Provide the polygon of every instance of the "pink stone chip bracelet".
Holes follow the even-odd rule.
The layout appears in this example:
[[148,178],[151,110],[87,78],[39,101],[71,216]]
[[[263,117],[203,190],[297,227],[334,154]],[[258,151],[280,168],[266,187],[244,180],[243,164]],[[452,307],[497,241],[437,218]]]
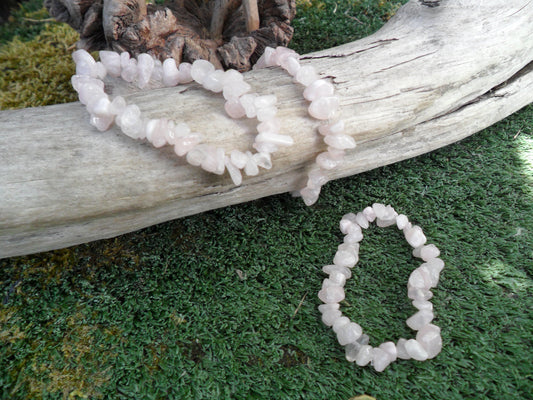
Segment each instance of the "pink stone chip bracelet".
[[[351,213],[344,215],[340,222],[340,230],[345,235],[343,244],[339,245],[332,264],[323,267],[323,272],[329,275],[323,282],[322,288],[317,295],[324,304],[318,306],[324,324],[332,327],[341,346],[345,346],[346,359],[362,367],[370,363],[379,373],[398,358],[422,361],[435,357],[442,350],[442,340],[439,327],[431,323],[434,317],[432,302],[428,301],[433,295],[430,290],[438,284],[440,271],[444,268],[444,262],[439,258],[440,252],[434,244],[426,244],[427,240],[420,227],[411,224],[405,214],[398,215],[391,206],[376,203],[357,214]],[[420,258],[425,262],[410,274],[407,287],[408,295],[417,311],[414,315],[407,319],[406,324],[417,333],[415,339],[399,339],[397,343],[385,342],[376,347],[369,346],[369,337],[363,333],[361,326],[345,317],[340,310],[340,303],[345,297],[344,285],[352,275],[351,269],[355,267],[359,259],[359,243],[363,238],[362,231],[375,221],[379,227],[395,226],[404,233],[405,238],[414,249],[413,256]]]

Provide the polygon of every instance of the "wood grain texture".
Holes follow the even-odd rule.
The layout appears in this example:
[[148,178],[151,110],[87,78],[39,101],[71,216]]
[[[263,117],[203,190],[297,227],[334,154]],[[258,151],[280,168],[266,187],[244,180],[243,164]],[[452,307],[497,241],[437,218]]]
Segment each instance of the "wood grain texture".
[[[300,187],[317,154],[326,148],[316,132],[318,122],[308,117],[302,89],[278,68],[247,72],[246,77],[256,92],[276,94],[285,132],[294,136],[296,145],[273,155],[274,168],[255,177],[245,177],[242,187],[235,187],[228,176],[213,176],[180,161],[169,148],[157,149],[119,134],[116,128],[99,134],[89,126],[85,108],[79,103],[0,112],[0,258],[53,249],[118,235],[158,223],[220,207],[294,190]],[[362,40],[308,55],[301,62],[312,64],[324,76],[331,77],[341,101],[341,116],[346,122],[347,130],[358,142],[357,148],[349,152],[345,163],[331,174],[332,179],[348,176],[425,153],[462,139],[500,120],[533,101],[533,2],[525,0],[442,1],[440,7],[428,8],[414,0],[402,7],[394,18],[377,33]],[[146,115],[184,120],[207,137],[207,141],[231,148],[248,149],[253,141],[254,121],[234,121],[224,117],[221,97],[211,95],[195,85],[130,93],[128,99],[138,104]],[[125,91],[124,87],[115,84],[115,93]]]

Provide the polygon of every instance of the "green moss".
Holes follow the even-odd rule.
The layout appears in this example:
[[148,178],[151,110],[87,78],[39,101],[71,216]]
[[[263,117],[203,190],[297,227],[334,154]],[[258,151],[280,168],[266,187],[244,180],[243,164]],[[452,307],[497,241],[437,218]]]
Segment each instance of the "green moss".
[[75,101],[76,95],[70,84],[70,79],[75,69],[71,58],[71,54],[78,37],[77,33],[69,27],[63,24],[51,24],[32,41],[23,41],[17,38],[10,42],[0,47],[0,69],[2,73],[0,77],[0,109],[9,109],[40,106]]

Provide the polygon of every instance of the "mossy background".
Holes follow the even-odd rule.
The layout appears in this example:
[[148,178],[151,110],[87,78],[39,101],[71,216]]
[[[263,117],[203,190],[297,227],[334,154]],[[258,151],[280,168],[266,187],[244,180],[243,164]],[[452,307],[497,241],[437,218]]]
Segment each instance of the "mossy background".
[[[529,399],[533,391],[532,320],[533,299],[533,105],[462,142],[417,158],[327,184],[317,204],[311,208],[285,194],[169,222],[113,239],[40,254],[0,260],[0,399],[74,399],[81,398],[142,399],[230,398],[241,399],[346,399],[366,393],[378,399]],[[321,266],[330,263],[341,235],[337,227],[342,214],[360,210],[375,201],[390,204],[422,226],[430,241],[440,247],[446,266],[433,300],[444,343],[443,352],[430,362],[398,361],[382,373],[347,363],[332,331],[320,324],[317,294],[323,278]],[[33,21],[48,18],[40,0],[25,3],[0,30],[0,109],[59,103],[76,99],[68,81],[74,68],[69,58],[77,35],[63,24]],[[374,343],[413,336],[403,321],[414,312],[404,292],[409,273],[417,265],[399,232],[392,229],[370,229],[361,247],[361,260],[348,284],[343,311],[361,324]],[[299,0],[293,48],[304,52],[353,40],[377,29],[400,6],[400,1],[331,1]]]

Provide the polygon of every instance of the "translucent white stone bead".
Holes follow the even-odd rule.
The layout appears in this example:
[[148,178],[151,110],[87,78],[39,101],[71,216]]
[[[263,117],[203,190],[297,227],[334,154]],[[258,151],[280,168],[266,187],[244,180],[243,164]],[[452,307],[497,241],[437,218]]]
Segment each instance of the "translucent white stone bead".
[[332,303],[328,304],[322,304],[318,306],[319,311],[323,314],[323,313],[328,312],[334,310],[339,310],[340,306],[340,304],[336,303]]
[[179,84],[179,80],[180,74],[175,62],[174,58],[169,58],[163,61],[163,84],[168,87],[173,87]]
[[224,79],[225,72],[222,70],[216,70],[207,75],[203,80],[202,85],[206,90],[209,90],[215,93],[219,93],[223,91]]
[[226,112],[231,118],[236,119],[243,118],[246,114],[246,113],[240,102],[238,98],[232,98],[228,100],[225,103],[224,107]]
[[308,176],[307,187],[312,188],[319,188],[326,184],[329,180],[329,178],[327,174],[323,171],[319,169],[315,170],[313,170],[309,172]]
[[258,167],[260,167],[268,170],[272,168],[272,164],[271,157],[269,153],[259,152],[252,155],[253,158]]
[[274,95],[264,95],[262,96],[258,96],[254,98],[254,106],[258,109],[270,107],[275,106],[275,105],[277,101],[277,97]]
[[407,341],[406,339],[402,338],[400,338],[397,343],[396,345],[397,353],[397,358],[401,359],[406,360],[410,359],[411,357],[407,352],[405,345]]
[[244,168],[248,159],[248,156],[244,153],[238,150],[235,149],[231,151],[230,156],[230,157],[232,164],[236,166],[237,168],[242,169]]
[[215,71],[215,68],[213,64],[206,60],[198,59],[193,62],[190,72],[193,80],[202,85],[204,80],[207,76]]
[[376,218],[376,215],[372,207],[368,206],[362,212],[365,216],[369,222],[373,222]]
[[391,362],[392,362],[396,361],[397,357],[397,350],[396,346],[393,342],[389,341],[383,343],[379,345],[379,348],[385,351],[389,356]]
[[273,62],[278,66],[282,66],[285,60],[289,57],[294,57],[299,58],[299,55],[293,50],[283,46],[278,46],[275,50],[275,52],[272,58],[272,62]]
[[213,173],[218,175],[222,175],[225,170],[225,166],[224,162],[225,158],[225,153],[223,149],[218,147],[212,146],[208,146],[206,150],[206,155],[201,164],[201,168],[208,172]]
[[318,200],[320,193],[321,188],[314,188],[306,187],[301,190],[300,191],[299,193],[302,198],[302,199],[307,206],[310,206],[314,204]]
[[319,167],[326,170],[331,170],[336,168],[341,162],[341,160],[337,160],[333,158],[329,152],[324,152],[319,154],[316,158],[316,162]]
[[145,134],[146,138],[154,147],[158,148],[163,146],[167,144],[165,135],[167,126],[166,120],[160,119],[151,119],[147,121],[145,128]]
[[268,106],[270,107],[258,108],[256,112],[256,116],[257,120],[263,122],[263,121],[267,121],[272,119],[276,116],[278,109],[274,106]]
[[342,233],[346,235],[347,234],[361,232],[361,227],[357,224],[356,219],[356,215],[353,213],[346,213],[341,219],[339,223],[339,228]]
[[83,75],[73,75],[71,78],[71,83],[73,87],[76,91],[79,91],[82,85],[87,85],[87,84],[101,88],[102,92],[104,91],[104,82],[98,79],[93,78],[89,76]]
[[138,55],[137,60],[137,86],[142,89],[146,87],[150,80],[155,64],[154,59],[149,54],[143,53]]
[[259,152],[264,153],[273,153],[277,151],[278,151],[278,146],[272,143],[265,142],[257,143],[259,142],[254,142],[252,146],[255,149]]
[[236,99],[246,93],[251,89],[250,85],[243,81],[238,81],[230,84],[226,83],[223,89],[223,97],[227,100],[232,99]]
[[274,66],[276,65],[274,59],[276,53],[275,49],[274,49],[270,47],[266,47],[263,53],[257,61],[255,65],[254,64],[254,69],[258,69],[267,67]]
[[416,338],[417,342],[419,342],[426,351],[428,355],[428,359],[434,358],[442,349],[442,340],[439,327],[432,324],[428,324],[420,329],[417,333]]
[[321,125],[318,129],[320,134],[324,136],[333,135],[339,135],[343,133],[345,128],[344,120],[340,120],[331,124],[327,124]]
[[144,138],[143,124],[141,118],[141,112],[137,105],[127,105],[123,112],[116,117],[115,120],[118,126],[120,126],[124,134],[135,139]]
[[406,229],[404,232],[405,237],[408,243],[414,248],[421,246],[427,241],[426,237],[420,227],[415,225],[410,228],[411,229]]
[[419,330],[424,326],[428,324],[433,320],[434,316],[433,312],[429,310],[420,310],[412,316],[406,320],[406,324],[413,330]]
[[184,122],[180,122],[180,123],[174,125],[173,129],[174,131],[174,137],[177,138],[184,137],[190,135],[191,133],[190,127],[185,123]]
[[411,287],[413,286],[408,285],[408,298],[409,298],[413,300],[418,300],[422,301],[431,299],[433,297],[433,293],[432,292],[428,290],[424,290],[417,288]]
[[346,279],[347,279],[351,278],[352,274],[351,270],[349,268],[332,264],[331,265],[327,265],[322,268],[322,271],[328,274],[337,273],[341,273],[345,275]]
[[419,267],[411,272],[410,277],[409,275],[408,283],[411,287],[427,291],[431,288],[431,279],[427,271]]
[[340,272],[332,272],[329,276],[329,278],[328,279],[338,286],[344,287],[344,286],[346,282],[346,275]]
[[82,75],[91,76],[95,77],[96,67],[95,69],[96,62],[90,53],[82,49],[75,51],[72,56],[74,61],[76,65],[76,75]]
[[358,366],[365,366],[372,361],[373,357],[373,350],[372,346],[368,345],[363,345],[360,349],[355,358],[355,361]]
[[307,86],[319,79],[319,77],[314,67],[309,65],[305,65],[307,66],[302,66],[297,72],[295,76],[296,81],[305,86]]
[[225,163],[226,168],[234,184],[237,186],[241,185],[242,181],[242,175],[240,169],[238,168],[233,164],[228,156],[226,156],[224,161]]
[[363,239],[363,235],[361,231],[355,231],[351,232],[346,235],[345,236],[343,240],[344,242],[345,243],[353,245],[358,243]]
[[356,223],[362,228],[364,229],[368,229],[369,227],[369,222],[365,216],[362,212],[360,212],[356,214],[355,219]]
[[284,68],[290,75],[294,77],[298,72],[301,67],[299,60],[293,57],[288,57],[282,64],[282,68]]
[[334,89],[333,85],[329,82],[322,79],[318,79],[313,82],[307,86],[303,93],[304,98],[309,101],[313,101],[318,99],[322,97],[329,97],[334,95]]
[[105,78],[107,74],[107,70],[103,63],[99,62],[96,62],[95,66],[94,71],[95,76],[99,79],[103,79]]
[[254,101],[257,96],[257,94],[243,94],[239,99],[241,105],[245,112],[247,118],[255,118],[257,114],[257,111],[255,106]]
[[336,253],[333,261],[335,265],[341,266],[349,268],[353,268],[357,262],[358,260],[358,256],[356,253],[342,250],[338,250]]
[[192,64],[185,62],[180,64],[178,68],[179,74],[179,82],[180,84],[184,84],[192,82],[193,80],[191,73],[192,68]]
[[[260,132],[268,132],[279,133],[279,132],[281,128],[281,123],[276,119],[272,119],[259,123],[257,126],[257,131]],[[244,97],[243,95],[241,98]]]
[[223,80],[225,85],[228,84],[230,85],[236,82],[240,82],[244,81],[244,77],[243,74],[238,71],[234,69],[229,69],[225,71]]
[[[137,77],[138,72],[137,71],[137,60],[129,58],[129,53],[122,52],[121,55],[121,78],[127,82],[133,82]],[[127,54],[127,57],[122,55]]]
[[339,310],[332,310],[322,313],[321,319],[323,323],[327,326],[332,326],[336,320],[342,316],[342,312]]
[[372,364],[374,368],[377,372],[381,372],[386,369],[386,368],[391,362],[390,356],[387,352],[380,348],[374,348],[372,351]]
[[130,54],[127,52],[121,52],[119,55],[121,63],[121,67],[123,68],[123,67],[127,66],[130,60]]
[[[97,116],[103,117],[101,116],[110,116],[111,114],[107,112],[109,108],[110,104],[107,94],[101,93],[90,98],[87,104],[87,111],[93,115],[97,115],[96,111],[97,108],[100,108],[102,112]],[[100,105],[104,107],[99,107],[100,103],[104,103]],[[103,102],[107,101],[107,103]]]
[[160,87],[163,80],[163,70],[162,63],[159,59],[154,59],[154,66],[150,80],[159,87]]
[[346,326],[352,321],[348,320],[350,319],[344,316],[335,321],[335,322],[332,327],[333,331],[337,334],[342,328]]
[[330,146],[336,149],[352,149],[356,147],[356,143],[354,139],[350,136],[342,134],[337,135],[329,135],[324,138],[324,142]]
[[108,74],[113,77],[119,77],[121,73],[121,64],[120,55],[113,51],[106,51],[104,50],[99,52],[99,58],[106,68]]
[[362,329],[356,322],[351,322],[341,327],[337,333],[337,338],[340,345],[343,346],[356,341],[362,334]]
[[409,221],[408,220],[407,216],[403,215],[405,214],[401,214],[397,216],[396,221],[397,226],[399,230],[403,230],[407,225]]
[[79,87],[78,92],[80,102],[85,105],[89,104],[93,100],[105,96],[105,92],[100,85],[91,83],[86,83],[78,86]]
[[309,113],[313,118],[321,120],[331,119],[335,116],[338,109],[340,105],[340,102],[338,98],[334,96],[328,97],[322,97],[315,100],[309,105],[308,110]]
[[256,142],[268,142],[276,145],[287,146],[293,145],[294,141],[292,137],[286,135],[278,134],[270,132],[260,132],[256,137]]
[[247,159],[246,164],[244,168],[244,171],[247,176],[254,176],[258,175],[259,171],[257,163],[250,152],[247,152]]
[[343,300],[344,300],[345,296],[344,289],[339,286],[333,286],[324,288],[319,291],[318,296],[321,301],[325,303],[338,303]]
[[206,154],[207,146],[205,145],[197,145],[187,153],[186,159],[188,163],[194,166],[200,166],[205,158],[206,158]]
[[414,339],[411,339],[406,341],[405,345],[405,349],[408,355],[412,358],[418,361],[424,361],[428,359],[428,353],[418,341]]
[[111,125],[113,124],[114,118],[113,116],[99,116],[91,115],[90,120],[90,124],[95,127],[101,132],[108,130]]
[[432,311],[433,309],[433,304],[430,302],[426,300],[414,300],[412,303],[413,306],[419,310],[427,310]]
[[428,244],[430,245],[425,245],[413,250],[413,255],[416,249],[417,251],[418,249],[417,254],[419,254],[415,257],[419,257],[421,258],[425,261],[429,261],[431,259],[439,257],[440,253],[439,249],[433,244]]
[[177,137],[175,139],[174,150],[177,155],[181,157],[188,153],[198,145],[201,141],[201,136],[196,133],[190,133],[189,135]]

